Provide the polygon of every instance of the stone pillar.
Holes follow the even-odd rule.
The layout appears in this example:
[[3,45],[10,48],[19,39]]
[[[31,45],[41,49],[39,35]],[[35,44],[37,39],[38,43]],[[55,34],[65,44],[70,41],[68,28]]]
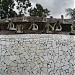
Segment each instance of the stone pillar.
[[71,34],[75,34],[75,20],[74,20],[71,27]]
[[62,23],[64,23],[64,16],[62,14],[61,17]]
[[60,25],[60,21],[58,20],[54,25],[54,32],[59,31],[63,30],[62,29],[62,26]]
[[17,25],[16,32],[19,33],[23,33],[23,26],[21,25]]

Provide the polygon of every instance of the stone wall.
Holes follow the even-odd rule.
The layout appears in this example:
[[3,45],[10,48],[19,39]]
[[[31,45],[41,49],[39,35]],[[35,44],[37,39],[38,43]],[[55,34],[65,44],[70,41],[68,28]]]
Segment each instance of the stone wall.
[[65,35],[60,35],[44,34],[31,34],[33,35],[29,34],[22,35],[18,34],[20,35],[0,35],[0,75],[75,75],[75,46],[75,36]]

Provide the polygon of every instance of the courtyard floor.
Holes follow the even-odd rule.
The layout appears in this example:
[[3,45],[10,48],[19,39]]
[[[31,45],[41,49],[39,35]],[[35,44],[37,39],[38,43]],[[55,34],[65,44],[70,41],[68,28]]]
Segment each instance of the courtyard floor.
[[75,75],[75,36],[73,35],[69,35],[53,34],[19,34],[15,35],[0,35],[0,75]]

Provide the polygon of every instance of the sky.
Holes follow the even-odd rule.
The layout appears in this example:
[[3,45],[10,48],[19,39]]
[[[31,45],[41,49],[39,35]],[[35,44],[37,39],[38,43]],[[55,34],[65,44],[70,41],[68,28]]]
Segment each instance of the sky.
[[[70,18],[66,16],[66,11],[64,11],[68,8],[74,8],[75,6],[75,0],[30,0],[31,4],[32,2],[32,6],[33,8],[36,4],[37,3],[41,4],[43,7],[48,9],[49,11],[50,9],[50,16],[52,16],[56,18],[60,18],[62,14],[63,15],[64,15],[65,18]],[[27,13],[27,15],[28,15],[28,14]]]
[[75,6],[74,1],[75,3],[75,0],[31,0],[31,2],[33,6],[37,3],[40,3],[44,8],[48,8],[50,11],[51,16],[55,17],[58,18],[56,17],[60,18],[62,14],[63,15],[64,15],[65,18],[67,18],[65,9],[66,10],[68,8],[74,8]]

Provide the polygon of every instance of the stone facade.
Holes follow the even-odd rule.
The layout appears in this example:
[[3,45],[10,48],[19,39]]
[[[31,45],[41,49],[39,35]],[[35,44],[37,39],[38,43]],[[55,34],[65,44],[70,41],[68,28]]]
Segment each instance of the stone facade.
[[[43,33],[56,33],[60,33],[61,31],[64,32],[70,32],[71,30],[72,23],[73,19],[64,19],[63,16],[62,14],[62,18],[57,19],[59,18],[50,18],[36,17],[29,16],[25,17],[27,16],[19,17],[9,18],[1,19],[0,22],[0,34],[12,34],[18,33],[29,34],[38,34],[42,33],[42,30],[43,32],[44,28],[45,28],[45,30]],[[60,25],[62,26],[58,27],[58,25],[56,31],[53,31],[55,26],[55,23],[59,20],[60,21]],[[32,29],[30,30],[28,30],[32,24],[33,22],[37,25],[33,27],[32,25]],[[47,23],[51,25],[49,27],[46,31],[47,26],[46,29],[45,27],[47,21]],[[50,29],[52,30],[49,30]],[[4,32],[5,30],[5,33]]]
[[75,73],[75,36],[65,35],[58,35],[54,34],[56,35],[48,34],[35,34],[29,35],[31,34],[20,35],[20,34],[18,35],[0,35],[0,75],[74,75]]

